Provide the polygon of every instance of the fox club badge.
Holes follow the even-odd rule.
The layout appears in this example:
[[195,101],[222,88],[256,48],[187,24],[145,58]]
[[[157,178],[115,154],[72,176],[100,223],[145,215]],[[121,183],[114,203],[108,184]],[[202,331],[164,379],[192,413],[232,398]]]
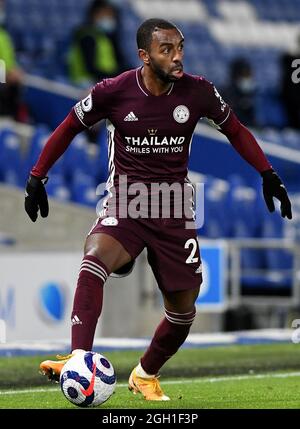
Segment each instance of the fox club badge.
[[188,121],[190,114],[189,109],[184,105],[180,105],[176,107],[173,112],[173,116],[176,122],[180,123],[184,123]]

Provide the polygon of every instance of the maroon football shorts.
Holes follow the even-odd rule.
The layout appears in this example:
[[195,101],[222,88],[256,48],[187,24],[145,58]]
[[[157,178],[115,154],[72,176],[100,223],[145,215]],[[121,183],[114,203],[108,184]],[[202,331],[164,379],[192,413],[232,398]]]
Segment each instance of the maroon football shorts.
[[133,260],[146,248],[148,253],[148,260],[159,287],[163,291],[176,291],[193,289],[199,286],[202,281],[202,271],[200,254],[196,231],[195,229],[185,229],[185,219],[177,219],[173,218],[167,219],[160,218],[156,219],[140,218],[136,219],[128,218],[103,217],[96,220],[89,234],[102,233],[106,233],[113,237],[122,244],[125,249],[131,256]]

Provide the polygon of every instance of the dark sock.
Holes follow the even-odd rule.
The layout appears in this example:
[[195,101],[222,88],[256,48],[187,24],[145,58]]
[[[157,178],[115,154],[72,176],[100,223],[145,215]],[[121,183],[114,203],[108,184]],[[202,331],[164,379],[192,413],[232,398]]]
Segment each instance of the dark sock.
[[98,319],[101,313],[103,300],[103,286],[108,276],[108,272],[106,266],[95,257],[87,254],[83,259],[80,269],[77,286],[74,298],[72,316],[71,314],[72,332],[72,350],[79,349],[88,350],[92,350],[93,342]]
[[191,312],[183,314],[170,312],[165,309],[165,317],[159,325],[155,333],[150,345],[141,359],[142,368],[149,374],[157,374],[160,369],[168,359],[176,353],[179,348],[184,342],[188,335],[191,326],[195,317],[195,309]]

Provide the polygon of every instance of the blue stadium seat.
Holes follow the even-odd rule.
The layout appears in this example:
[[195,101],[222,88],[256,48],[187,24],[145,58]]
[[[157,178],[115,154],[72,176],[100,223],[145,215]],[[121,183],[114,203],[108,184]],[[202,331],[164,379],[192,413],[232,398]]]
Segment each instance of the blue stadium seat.
[[67,149],[63,157],[64,172],[65,176],[68,181],[70,180],[79,173],[83,173],[88,174],[90,173],[89,169],[89,165],[87,153],[87,147],[88,143],[86,137],[82,134],[76,136],[70,145]]
[[[259,233],[260,219],[260,215],[257,209],[257,199],[258,197],[255,188],[247,187],[245,185],[244,179],[238,175],[231,175],[229,178],[229,183],[230,189],[227,201],[227,212],[230,213],[231,227],[231,236],[234,238],[253,238],[258,237]],[[264,265],[264,252],[246,248],[241,250],[242,268],[245,269],[261,269]],[[252,216],[254,212],[256,216]]]
[[289,147],[293,148],[297,150],[300,150],[300,132],[296,130],[292,129],[284,129],[281,133],[281,137],[282,145],[285,145]]
[[[262,224],[262,238],[284,238],[284,222],[285,222],[279,213],[275,213],[271,214],[266,212],[265,218]],[[290,253],[284,250],[271,249],[266,252],[266,256],[267,262],[269,269],[273,270],[284,269],[291,269],[292,263],[292,259]]]
[[283,143],[281,133],[277,130],[276,129],[267,127],[260,131],[260,138],[268,142],[275,143],[279,145],[283,145],[281,144]]
[[[280,249],[268,249],[265,254],[266,260],[266,265],[269,272],[267,281],[267,285],[271,288],[281,287],[282,288],[290,288],[292,279],[292,262],[293,258],[291,253],[289,251]],[[279,213],[275,213],[271,214],[266,211],[265,213],[265,217],[262,223],[262,238],[284,238],[284,222]]]
[[[232,236],[237,237],[241,236],[248,237],[254,237],[258,235],[258,229],[260,222],[260,218],[257,216],[253,216],[253,212],[256,212],[257,194],[256,189],[246,186],[244,179],[240,176],[235,174],[228,177],[229,185],[229,190],[227,202],[227,206],[232,220]],[[239,230],[244,231],[242,236],[239,232]],[[245,225],[246,229],[242,226],[243,223]]]
[[[23,167],[22,169],[24,177],[22,178],[24,183],[28,175],[32,168],[36,163],[45,144],[50,134],[49,128],[43,125],[40,125],[35,128],[28,147],[27,152],[23,160]],[[50,175],[55,174],[63,175],[64,169],[63,163],[63,159],[61,158],[52,166]]]
[[216,179],[208,176],[204,188],[204,224],[199,233],[209,238],[221,238],[228,237],[230,233],[230,217],[224,216],[225,210],[225,205],[228,189],[226,182],[222,180]]
[[98,198],[96,194],[96,185],[94,179],[89,175],[80,172],[73,176],[71,185],[72,199],[74,202],[96,208]]
[[[254,255],[246,260],[242,259],[244,269],[263,269],[266,271],[253,275],[246,274],[242,276],[243,289],[253,292],[258,287],[257,291],[262,288],[268,293],[275,289],[279,289],[288,291],[291,286],[291,279],[292,255],[287,251],[278,248],[274,249],[255,250]],[[269,213],[262,196],[261,178],[258,176],[253,184],[257,192],[257,197],[255,205],[255,210],[251,211],[252,216],[254,212],[259,221],[258,228],[258,234],[262,239],[285,238],[285,222],[281,217],[279,213]],[[255,259],[260,259],[260,263],[255,263]]]
[[23,171],[26,177],[31,169],[35,164],[46,141],[50,133],[50,129],[43,125],[39,125],[34,128],[34,131],[29,143],[23,162]]
[[261,0],[250,0],[251,4],[256,7],[256,11],[260,19],[272,21],[286,21],[290,22],[299,21],[300,17],[300,13],[299,11],[300,5],[298,0],[266,0],[262,2]]
[[23,178],[21,174],[22,170],[22,160],[21,153],[20,140],[16,133],[8,128],[6,128],[0,131],[0,151],[1,155],[0,160],[0,176],[1,180],[11,185],[18,186],[24,186]]
[[48,195],[62,202],[66,202],[70,200],[71,198],[71,193],[69,189],[66,184],[62,175],[58,173],[51,173],[49,177],[49,180],[46,186]]

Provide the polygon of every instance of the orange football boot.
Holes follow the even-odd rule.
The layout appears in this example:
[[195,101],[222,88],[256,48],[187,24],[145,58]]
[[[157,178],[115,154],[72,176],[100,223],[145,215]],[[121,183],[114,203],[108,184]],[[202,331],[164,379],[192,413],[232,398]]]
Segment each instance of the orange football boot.
[[59,382],[60,374],[63,367],[66,363],[66,362],[74,355],[70,354],[65,356],[58,355],[56,356],[58,360],[57,361],[51,360],[47,360],[42,362],[39,367],[40,369],[41,374],[47,376],[50,381],[52,381]]
[[148,378],[143,378],[136,375],[136,368],[134,368],[129,378],[129,384],[128,388],[135,394],[140,393],[143,395],[144,399],[151,401],[167,401],[171,399],[164,394],[160,386],[159,382],[158,377]]

